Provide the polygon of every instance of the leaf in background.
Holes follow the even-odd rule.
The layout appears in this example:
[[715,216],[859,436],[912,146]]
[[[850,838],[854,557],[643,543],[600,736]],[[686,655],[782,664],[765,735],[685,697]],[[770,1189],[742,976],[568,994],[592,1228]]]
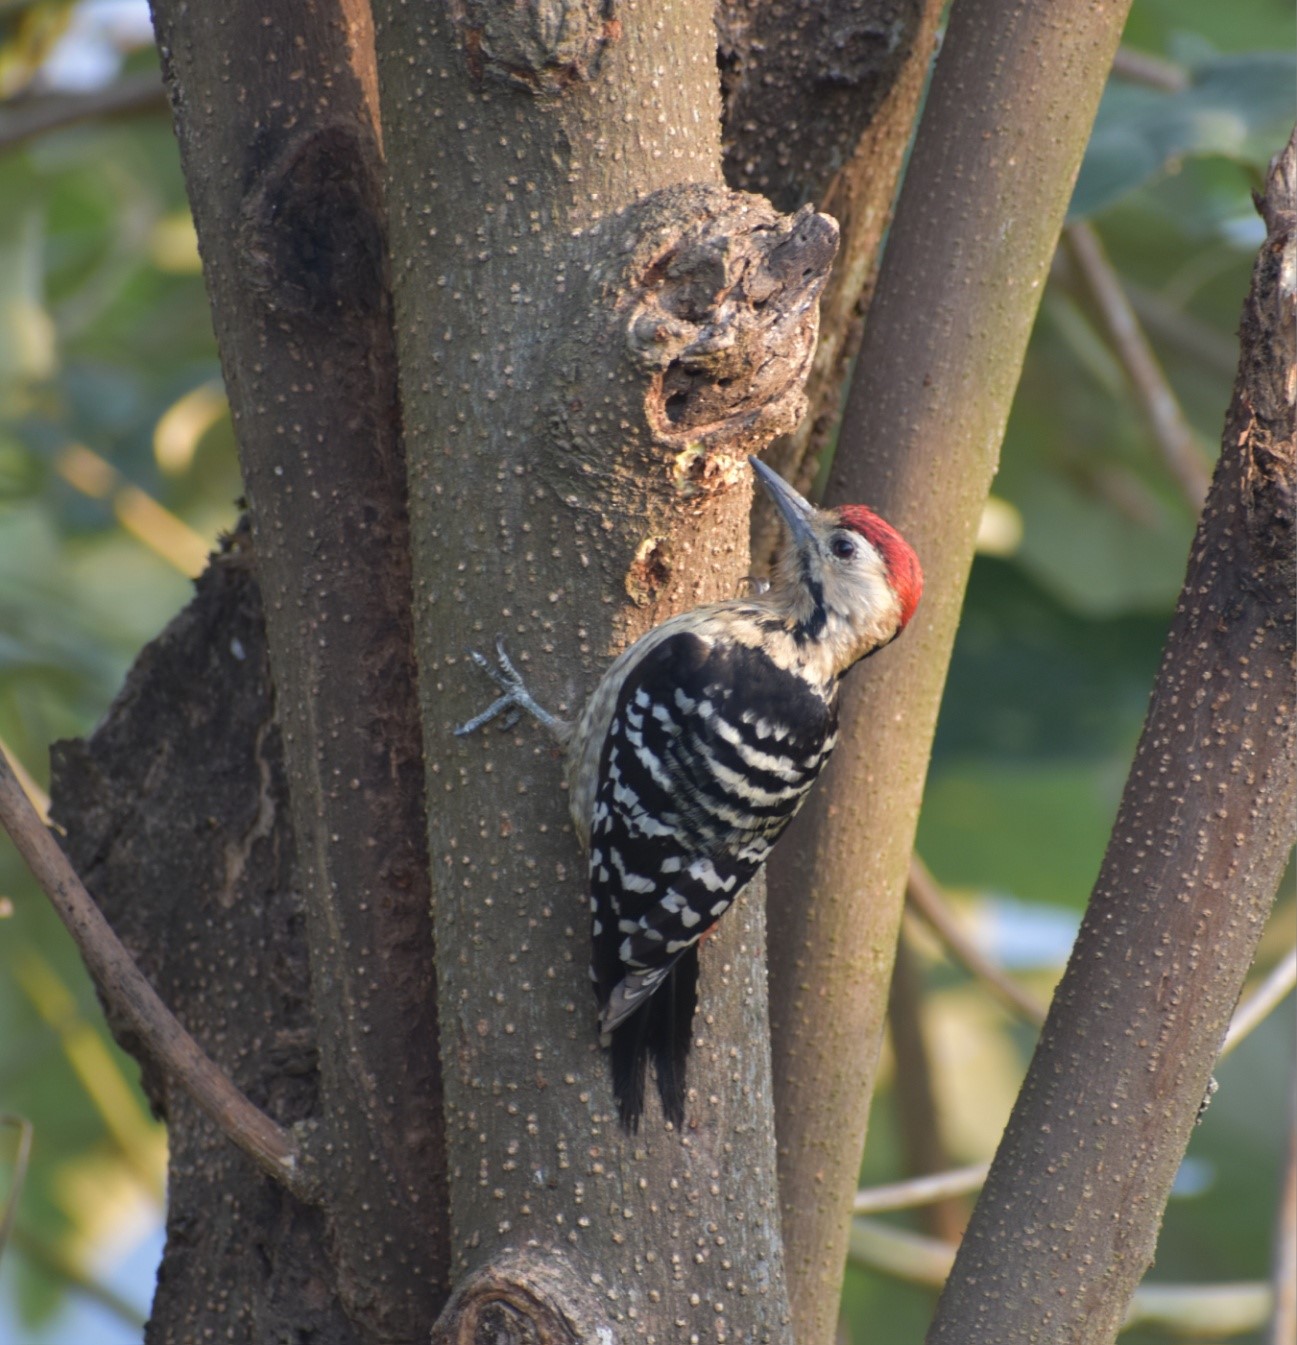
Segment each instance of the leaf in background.
[[1262,51],[1205,58],[1191,70],[1189,87],[1175,93],[1114,82],[1106,89],[1073,196],[1068,219],[1083,219],[1100,212],[1136,188],[1167,171],[1186,156],[1219,155],[1261,169],[1281,146],[1291,126],[1295,67],[1291,53]]
[[44,230],[38,212],[28,211],[11,237],[0,236],[0,414],[9,413],[22,401],[27,384],[51,378],[58,365],[55,328],[44,302],[43,267]]

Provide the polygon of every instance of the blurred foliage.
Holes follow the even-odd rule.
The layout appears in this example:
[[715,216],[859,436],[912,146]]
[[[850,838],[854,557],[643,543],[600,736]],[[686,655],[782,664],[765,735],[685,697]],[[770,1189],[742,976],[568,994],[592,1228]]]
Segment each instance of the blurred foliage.
[[[193,234],[166,104],[128,121],[79,124],[17,145],[5,143],[5,111],[37,100],[74,102],[77,92],[43,87],[40,68],[70,26],[70,5],[27,5],[0,11],[0,132],[0,740],[43,787],[50,741],[87,732],[104,713],[135,654],[188,598],[189,581],[220,528],[232,526],[240,484]],[[138,1090],[136,1066],[109,1039],[92,989],[71,942],[6,843],[0,846],[0,1108],[31,1120],[36,1138],[15,1231],[0,1268],[0,1340],[137,1340],[151,1289],[151,1265],[123,1268],[123,1260],[143,1237],[156,1264],[165,1170],[165,1139]],[[84,1290],[120,1282],[127,1301],[106,1306],[81,1291],[72,1314],[60,1312],[69,1284],[81,1279]],[[0,1205],[8,1194],[15,1142],[0,1130]],[[115,53],[124,73],[157,68],[151,48]]]
[[[106,709],[133,655],[185,601],[202,549],[235,520],[237,465],[174,143],[163,104],[123,121],[80,124],[16,144],[6,140],[7,109],[75,94],[48,86],[50,69],[90,68],[141,72],[155,60],[137,41],[141,8],[115,0],[0,4],[0,738],[41,785],[50,741],[88,731]],[[937,739],[918,847],[982,943],[1044,996],[1058,974],[1102,855],[1185,563],[1195,518],[1158,455],[1143,415],[1078,276],[1060,262],[1045,297],[1003,451],[986,552],[975,564]],[[1249,195],[1290,128],[1294,24],[1287,2],[1223,8],[1210,0],[1135,0],[1126,42],[1171,64],[1174,88],[1113,79],[1072,207],[1098,231],[1206,456],[1214,458],[1233,377],[1237,315],[1261,232]],[[0,1338],[137,1341],[157,1247],[163,1138],[135,1089],[135,1068],[110,1043],[74,949],[6,846],[0,845],[0,1110],[30,1119],[37,1138],[14,1237],[0,1265]],[[1192,1143],[1187,1178],[1167,1217],[1156,1277],[1174,1281],[1265,1278],[1293,1029],[1278,1015],[1221,1067],[1221,1090]],[[955,1164],[988,1158],[1035,1039],[919,934],[912,941],[925,986],[919,1010],[933,1060],[938,1132]],[[844,1301],[844,1340],[920,1341],[932,1306],[930,1292],[852,1268]],[[881,1090],[862,1176],[892,1181],[906,1169],[894,1088]],[[116,1284],[129,1301],[94,1318],[68,1317],[66,1289],[80,1278],[80,1294]],[[0,1209],[12,1174],[13,1136],[0,1129]],[[1268,935],[1263,963],[1282,955],[1286,930]],[[895,1220],[922,1229],[920,1214]]]
[[[940,719],[918,840],[919,850],[980,942],[1043,997],[1058,976],[1102,858],[1186,563],[1196,518],[1161,459],[1137,398],[1079,277],[1060,261],[1044,298],[1004,445],[994,496],[1020,515],[1021,544],[975,561]],[[1222,7],[1200,0],[1135,0],[1125,42],[1170,63],[1185,81],[1182,90],[1111,80],[1069,215],[1098,232],[1203,452],[1214,462],[1235,372],[1237,319],[1263,231],[1250,197],[1292,128],[1295,23],[1288,3]],[[1290,999],[1218,1071],[1220,1089],[1198,1128],[1165,1220],[1152,1280],[1179,1283],[1266,1280],[1295,1048]],[[1036,1039],[919,933],[914,943],[926,975],[921,1007],[938,1104],[934,1125],[955,1166],[990,1158]],[[856,1266],[849,1268],[843,1307],[843,1340],[922,1341],[936,1295]],[[883,1087],[873,1108],[862,1183],[892,1182],[907,1171],[895,1088]],[[1293,944],[1294,912],[1290,880],[1258,960],[1267,969]],[[890,1217],[900,1228],[928,1229],[925,1212]],[[1169,1339],[1142,1327],[1122,1335],[1132,1345]],[[890,1080],[898,1066],[888,1050],[883,1069]],[[1230,1340],[1261,1343],[1260,1330]]]

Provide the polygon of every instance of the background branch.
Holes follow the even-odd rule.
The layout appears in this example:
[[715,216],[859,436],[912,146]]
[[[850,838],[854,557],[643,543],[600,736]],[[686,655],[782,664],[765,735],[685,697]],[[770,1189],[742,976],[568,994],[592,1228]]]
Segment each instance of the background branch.
[[[942,1134],[941,1116],[923,1020],[923,976],[903,926],[900,933],[889,996],[888,1025],[895,1065],[893,1092],[904,1171],[914,1174],[939,1172],[949,1166],[950,1159]],[[951,1242],[957,1239],[966,1221],[967,1209],[952,1196],[940,1196],[924,1202],[922,1220],[926,1231]]]
[[1102,320],[1110,341],[1121,362],[1165,464],[1188,504],[1196,514],[1206,496],[1210,475],[1207,459],[1183,412],[1095,230],[1087,223],[1075,223],[1067,227],[1064,235],[1068,251]]
[[1267,1345],[1290,1345],[1297,1337],[1297,1064],[1295,1062],[1290,1081],[1290,1106],[1286,1156],[1276,1211],[1272,1269],[1273,1308]]
[[1249,996],[1240,1003],[1231,1020],[1230,1026],[1220,1052],[1221,1058],[1230,1053],[1283,1001],[1297,983],[1297,950],[1290,950],[1283,960],[1277,964]]
[[[1124,1330],[1144,1326],[1195,1338],[1234,1335],[1256,1330],[1268,1320],[1271,1310],[1271,1289],[1266,1283],[1245,1282],[1214,1284],[1144,1284],[1135,1293],[1119,1329]],[[855,1219],[852,1226],[848,1253],[853,1264],[923,1287],[938,1287],[946,1280],[957,1252],[954,1245],[873,1219]]]
[[35,878],[63,920],[104,997],[138,1035],[154,1057],[228,1137],[266,1173],[302,1199],[311,1200],[314,1190],[302,1166],[298,1145],[291,1135],[247,1100],[176,1019],[138,969],[23,792],[6,759],[0,753],[0,821]]
[[988,957],[964,931],[956,915],[950,908],[939,886],[919,856],[915,854],[911,859],[907,878],[906,897],[908,903],[932,929],[950,953],[969,973],[983,982],[1015,1014],[1038,1028],[1045,1021],[1047,1007]]
[[989,1169],[989,1163],[982,1163],[942,1172],[934,1173],[894,1183],[865,1188],[857,1192],[853,1204],[853,1214],[860,1215],[908,1208],[949,1197],[968,1194],[981,1188]]
[[156,69],[138,74],[127,75],[105,88],[82,94],[47,95],[9,103],[0,103],[0,153],[17,147],[38,136],[76,124],[153,111],[162,112],[166,106],[165,91]]
[[18,1208],[26,1178],[31,1151],[33,1131],[30,1121],[23,1117],[9,1114],[0,1114],[0,1128],[16,1129],[18,1136],[12,1167],[12,1173],[8,1190],[0,1207],[0,1258],[2,1258],[16,1219]]

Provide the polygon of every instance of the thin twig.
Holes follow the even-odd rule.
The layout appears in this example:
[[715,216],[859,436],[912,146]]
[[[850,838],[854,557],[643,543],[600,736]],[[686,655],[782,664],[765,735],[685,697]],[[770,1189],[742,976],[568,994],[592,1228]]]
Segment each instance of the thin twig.
[[906,897],[911,906],[930,926],[942,941],[954,959],[972,975],[986,982],[989,988],[1014,1012],[1036,1027],[1043,1025],[1048,1009],[1036,997],[1019,985],[981,951],[965,933],[946,902],[939,885],[916,853],[912,856],[907,882]]
[[950,1243],[873,1219],[852,1218],[848,1244],[848,1261],[860,1267],[884,1273],[911,1284],[939,1288],[944,1282],[953,1264],[956,1248]]
[[[931,1058],[922,1024],[922,980],[904,922],[898,942],[888,1004],[888,1026],[896,1062],[893,1094],[896,1107],[904,1171],[913,1174],[933,1173],[950,1167],[950,1160],[943,1140]],[[957,1239],[967,1221],[968,1210],[952,1199],[942,1198],[927,1202],[923,1227],[929,1234],[948,1240]]]
[[49,796],[34,779],[6,741],[0,737],[0,752],[4,755],[15,774],[22,788],[35,808],[42,823],[49,826]]
[[266,1173],[302,1199],[312,1198],[293,1136],[253,1105],[174,1017],[142,973],[107,922],[21,788],[6,760],[0,755],[0,821],[32,873],[66,925],[106,1000],[139,1036],[154,1057],[226,1135]]
[[1172,346],[1218,375],[1227,378],[1233,378],[1237,361],[1235,344],[1229,337],[1187,311],[1179,303],[1169,300],[1165,292],[1149,289],[1126,277],[1123,287],[1136,313],[1146,330],[1156,335],[1164,346]]
[[1112,67],[1113,74],[1131,83],[1138,83],[1169,92],[1181,92],[1189,86],[1190,80],[1188,72],[1182,67],[1162,58],[1121,45],[1115,54]]
[[[1166,1284],[1142,1285],[1135,1293],[1122,1328],[1154,1324],[1176,1332],[1200,1336],[1236,1334],[1263,1326],[1271,1312],[1271,1289],[1265,1282],[1246,1282],[1196,1285]],[[848,1255],[852,1264],[921,1286],[939,1288],[944,1282],[955,1259],[954,1245],[890,1225],[879,1220],[854,1218],[851,1226]]]
[[0,154],[16,147],[37,136],[86,121],[163,109],[166,105],[165,92],[158,72],[150,72],[128,76],[103,89],[84,94],[46,96],[0,107]]
[[1211,479],[1207,459],[1179,405],[1117,275],[1107,257],[1099,237],[1088,223],[1070,224],[1064,232],[1068,250],[1102,318],[1110,342],[1123,365],[1167,467],[1195,514],[1200,511]]
[[18,1129],[18,1143],[13,1162],[13,1173],[8,1194],[0,1211],[0,1258],[2,1258],[9,1237],[13,1228],[27,1173],[33,1137],[33,1126],[27,1118],[11,1114],[0,1114],[0,1127]]
[[898,1182],[861,1189],[855,1196],[853,1211],[857,1215],[911,1208],[972,1193],[982,1187],[989,1169],[989,1163],[982,1163],[913,1178]]
[[1221,1059],[1232,1051],[1283,1001],[1297,983],[1297,949],[1293,949],[1266,977],[1253,993],[1236,1009],[1220,1053]]
[[1273,1307],[1267,1345],[1290,1345],[1297,1340],[1297,1062],[1294,1062],[1290,1083],[1290,1105],[1287,1152],[1284,1176],[1276,1216],[1274,1243],[1272,1251],[1272,1275]]
[[1271,1288],[1263,1282],[1240,1281],[1214,1284],[1143,1284],[1136,1290],[1122,1327],[1123,1331],[1136,1326],[1154,1326],[1169,1334],[1202,1339],[1242,1334],[1262,1327],[1271,1314]]

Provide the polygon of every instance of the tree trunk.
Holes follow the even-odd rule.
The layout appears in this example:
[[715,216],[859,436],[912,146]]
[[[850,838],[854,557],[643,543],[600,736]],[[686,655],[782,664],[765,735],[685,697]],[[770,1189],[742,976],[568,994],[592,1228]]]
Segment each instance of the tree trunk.
[[859,669],[844,687],[841,742],[823,780],[769,863],[772,941],[781,951],[771,966],[772,1037],[777,1093],[783,1221],[795,1322],[800,1345],[833,1339],[854,1187],[860,1163],[908,865],[935,722],[980,518],[1050,259],[1127,7],[1124,0],[1022,6],[998,0],[963,0],[953,6],[868,319],[827,495],[872,503],[910,538],[923,564],[927,587],[915,621],[895,649]]
[[[64,832],[68,855],[117,933],[167,1004],[250,1099],[281,1123],[307,1122],[319,1114],[319,1077],[294,840],[261,611],[247,531],[243,529],[201,579],[194,602],[139,657],[108,715],[89,741],[57,744],[51,754],[52,816]],[[108,1019],[125,1048],[142,1061],[144,1090],[169,1131],[167,1238],[146,1339],[154,1345],[179,1345],[220,1335],[252,1342],[303,1332],[322,1345],[357,1345],[365,1339],[324,1286],[333,1280],[321,1210],[298,1203],[242,1156],[143,1050],[108,1003]]]
[[301,876],[320,1077],[319,1144],[328,1157],[329,1217],[338,1291],[349,1313],[382,1338],[414,1340],[445,1299],[447,1262],[432,943],[423,820],[422,762],[409,617],[410,564],[384,236],[373,51],[368,8],[361,0],[306,6],[274,31],[274,60],[247,35],[266,26],[262,5],[198,7],[157,0],[155,15],[249,500]]
[[456,740],[450,729],[482,706],[492,690],[463,652],[504,639],[542,704],[574,714],[615,651],[682,607],[737,593],[745,569],[750,476],[744,457],[796,423],[815,336],[815,301],[832,258],[836,230],[809,210],[790,218],[721,186],[714,32],[707,10],[689,3],[621,10],[615,20],[570,6],[561,33],[531,24],[531,11],[471,3],[442,10],[376,7],[415,561],[415,611],[428,782],[455,1277],[472,1274],[438,1336],[457,1339],[509,1303],[510,1332],[552,1333],[565,1320],[579,1339],[686,1336],[788,1341],[778,1221],[760,892],[750,891],[705,950],[684,1133],[668,1129],[653,1106],[636,1138],[619,1130],[589,991],[586,866],[570,831],[558,755],[533,724]]
[[1103,867],[1027,1076],[943,1295],[929,1341],[1070,1342],[1099,1345],[1115,1338],[1135,1289],[1153,1257],[1161,1217],[1297,831],[1297,721],[1294,717],[1294,507],[1297,491],[1293,372],[1297,359],[1292,251],[1297,234],[1297,144],[1295,138],[1276,162],[1262,208],[1268,227],[1243,315],[1241,360],[1218,466],[1191,553],[1185,584]]
[[[559,754],[532,724],[457,740],[450,731],[492,695],[464,650],[504,639],[543,703],[573,715],[617,649],[677,610],[738,591],[746,570],[750,477],[744,458],[797,425],[837,230],[802,203],[825,189],[860,203],[820,365],[821,408],[843,351],[920,88],[936,7],[889,0],[886,59],[845,71],[854,121],[828,135],[801,120],[835,95],[803,86],[855,7],[728,1],[729,171],[779,194],[794,216],[722,185],[715,31],[696,4],[379,5],[377,43],[360,0],[311,3],[271,23],[260,9],[154,3],[253,516],[201,581],[195,603],[143,654],[101,730],[57,754],[53,794],[70,855],[162,994],[250,1099],[292,1132],[316,1179],[314,1204],[289,1195],[248,1164],[152,1062],[144,1084],[171,1131],[168,1241],[148,1339],[352,1342],[726,1339],[814,1344],[831,1336],[906,863],[935,713],[975,533],[1034,308],[1125,5],[956,5],[870,321],[832,492],[877,503],[917,542],[930,582],[916,631],[852,682],[836,764],[775,861],[774,1078],[768,1046],[763,885],[754,885],[706,947],[684,1131],[651,1108],[637,1137],[618,1127],[588,987],[585,862],[570,831]],[[1235,905],[1185,901],[1192,1031],[1173,994],[1146,1040],[1097,1037],[1127,1098],[1152,1085],[1169,1122],[1144,1175],[1137,1126],[1115,1127],[1110,1143],[1143,1222],[1105,1233],[1113,1277],[1072,1287],[1061,1312],[1113,1312],[1155,1225],[1171,1162],[1260,906],[1279,827],[1232,795],[1196,829],[1184,824],[1191,790],[1175,796],[1205,892],[1221,854],[1242,866]],[[1229,431],[1252,436],[1216,484],[1233,551],[1200,550],[1202,566],[1248,566],[1248,583],[1181,615],[1214,636],[1189,649],[1185,672],[1241,687],[1280,646],[1269,625],[1252,648],[1231,643],[1260,624],[1291,503],[1259,515],[1293,465],[1272,406],[1254,401]],[[1058,1178],[1027,1121],[1011,1136],[967,1256],[997,1255],[1015,1189],[1044,1201]],[[989,1309],[966,1277],[953,1284],[938,1328],[1006,1342],[1036,1307],[1006,1294]],[[1256,755],[1239,769],[1267,809],[1290,798],[1257,774],[1262,751],[1291,752],[1290,724],[1262,723],[1278,678],[1241,703]],[[1061,1050],[1109,990],[1081,977],[1050,1024],[1049,1049]],[[1104,891],[1144,875],[1162,837],[1113,844]],[[1160,933],[1159,908],[1141,888],[1112,918]],[[1256,348],[1292,361],[1290,327]],[[1219,717],[1237,705],[1204,696],[1191,713]],[[758,85],[783,68],[780,98],[762,102]],[[1105,952],[1112,921],[1092,926],[1090,952]],[[1098,1180],[1060,1137],[1073,1176]],[[1225,979],[1196,996],[1210,961]],[[1051,1076],[1023,1106],[1053,1099]]]
[[[822,454],[835,441],[842,414],[844,382],[857,354],[898,183],[929,71],[943,0],[720,0],[718,7],[726,180],[732,188],[760,191],[787,210],[812,201],[838,221],[841,234],[839,253],[821,299],[819,344],[807,384],[808,412],[794,429],[772,442],[765,461],[805,494],[812,494]],[[758,569],[770,564],[781,533],[777,512],[761,494],[753,501],[752,555]]]
[[[266,648],[259,629],[229,645],[234,663],[219,686],[156,677],[150,695],[173,711],[197,763],[220,762],[249,789],[238,808],[206,814],[237,837],[225,851],[219,941],[234,950],[269,918],[276,934],[242,974],[271,990],[277,957],[310,977],[283,988],[282,1026],[310,1083],[283,1119],[309,1121],[308,1157],[320,1161],[329,1196],[318,1212],[297,1209],[211,1139],[175,1090],[153,1089],[173,1132],[167,1249],[149,1339],[190,1339],[222,1328],[232,1285],[240,1319],[258,1339],[278,1320],[315,1321],[324,1339],[419,1339],[447,1297],[448,1242],[419,727],[409,617],[410,565],[383,220],[372,43],[364,5],[311,5],[270,31],[258,6],[208,10],[158,0],[155,16],[254,521],[255,543],[241,542],[239,576],[255,553],[274,673],[274,732],[267,686],[244,676]],[[115,840],[86,853],[81,834],[115,836],[100,823],[105,801],[80,797],[72,756],[54,785],[82,815],[68,824],[72,854],[94,855],[96,891],[110,907],[119,884],[156,903],[157,925],[135,924],[136,948],[165,985],[204,985],[203,951],[158,945],[175,889],[150,885],[150,867],[134,874]],[[159,770],[131,799],[150,799],[158,871],[184,860],[191,815],[171,805],[189,792]],[[218,1017],[206,1003],[191,1018],[243,1043],[263,1041],[271,1006],[236,996]],[[297,864],[279,888],[238,888],[243,868],[264,841]],[[223,1185],[267,1240],[262,1254],[239,1221],[211,1220],[209,1210]],[[209,698],[227,707],[230,730],[218,748],[199,746]],[[268,1231],[278,1219],[307,1229],[300,1254]],[[264,1062],[238,1054],[255,1094],[272,1089]],[[167,649],[203,631],[202,594]],[[130,764],[111,757],[99,762],[99,781],[132,776]],[[258,587],[248,576],[243,604],[261,614]],[[176,1165],[187,1151],[204,1154],[194,1171]],[[220,1036],[204,1043],[221,1059]],[[203,649],[181,652],[203,666]],[[101,733],[90,752],[112,746]]]

